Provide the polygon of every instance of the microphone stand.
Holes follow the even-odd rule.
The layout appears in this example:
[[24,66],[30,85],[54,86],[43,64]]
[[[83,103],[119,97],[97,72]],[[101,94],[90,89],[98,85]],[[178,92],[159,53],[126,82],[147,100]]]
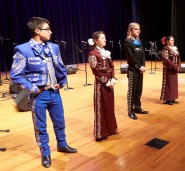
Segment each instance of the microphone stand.
[[83,53],[82,52],[79,47],[79,46],[74,43],[74,46],[75,54],[77,57],[77,70],[79,70],[79,65],[78,67],[79,61],[79,53]]
[[[4,37],[0,35],[1,48],[2,52],[2,59],[4,66],[6,76],[5,80],[9,80],[8,81],[10,80],[7,75],[7,68],[5,60],[4,49],[4,40],[8,41],[9,39],[2,38]],[[0,84],[1,86],[3,82],[2,82],[1,78],[2,66],[0,68],[1,69],[0,74]]]
[[[111,45],[111,46],[112,52],[113,50],[114,45],[113,47],[114,42],[113,41],[109,41],[109,42]],[[113,59],[112,58],[112,60],[113,60]]]
[[[61,43],[63,46],[64,53],[65,63],[65,67],[67,63],[66,56],[66,42],[61,41]],[[66,76],[66,88],[63,89],[67,91],[69,90],[72,89],[75,89],[68,86],[68,75],[67,77],[68,73]],[[67,68],[66,67],[66,69],[67,69]]]
[[[63,52],[64,56],[64,64],[66,67],[66,60],[67,62],[66,57],[66,42],[62,41],[60,42],[57,40],[54,41],[57,42],[59,44],[60,48],[61,51],[61,45],[63,47],[64,53]],[[68,77],[66,74],[66,85],[67,87],[63,89],[65,90],[68,91],[66,90],[75,89],[70,87],[68,85]],[[67,71],[67,68],[66,69]]]
[[1,63],[0,66],[0,86],[1,86],[3,82],[2,83],[1,76]]
[[119,45],[120,55],[121,65],[122,63],[122,51],[121,40],[119,40]]
[[158,53],[157,49],[156,40],[154,43],[154,48],[155,62],[155,68],[154,68],[156,72],[157,69],[161,69],[156,67],[156,62],[157,58],[160,59],[159,56],[159,51]]
[[[111,48],[113,52],[113,44],[114,42],[113,41],[109,41],[109,43],[111,44]],[[115,77],[115,80],[117,80],[119,79]],[[114,70],[118,70],[120,69],[115,69],[114,67]],[[113,59],[112,60],[113,62]]]
[[[4,59],[4,54],[3,51],[4,53],[3,49],[4,50],[2,45],[3,41],[3,37],[0,35],[1,46],[3,55],[2,55]],[[0,85],[2,85],[3,81],[2,83],[1,75],[2,69],[1,60],[0,62]]]
[[152,57],[153,53],[154,43],[151,42],[150,45],[150,49],[151,63],[151,72],[148,74],[154,74],[156,73],[152,71]]
[[88,83],[87,82],[87,66],[86,62],[85,51],[87,42],[82,41],[82,55],[84,59],[85,63],[85,69],[86,83],[83,85],[86,86],[93,85]]
[[[0,130],[0,132],[10,132],[10,130],[8,129],[4,130]],[[0,151],[6,151],[6,148],[2,147],[1,146]]]

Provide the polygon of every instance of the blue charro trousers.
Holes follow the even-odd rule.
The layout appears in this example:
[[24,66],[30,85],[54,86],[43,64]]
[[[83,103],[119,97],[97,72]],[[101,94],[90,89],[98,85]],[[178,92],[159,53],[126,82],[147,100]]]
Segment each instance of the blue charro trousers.
[[35,96],[33,95],[30,96],[31,108],[33,121],[35,134],[36,141],[40,149],[42,156],[46,156],[50,155],[49,138],[49,136],[47,132],[47,122],[46,124],[47,119],[46,114],[46,110],[48,110],[50,118],[51,118],[57,142],[57,147],[62,148],[60,147],[64,147],[67,145],[66,141],[65,128],[64,111],[61,97],[59,93],[59,90],[43,90],[41,93]]

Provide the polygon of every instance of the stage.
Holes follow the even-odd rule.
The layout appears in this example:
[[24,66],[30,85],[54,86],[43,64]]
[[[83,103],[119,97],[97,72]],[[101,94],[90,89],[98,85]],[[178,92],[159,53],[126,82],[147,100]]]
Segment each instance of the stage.
[[[144,80],[142,100],[142,108],[149,111],[148,115],[137,114],[138,120],[133,120],[128,117],[127,112],[127,75],[120,72],[120,64],[126,64],[126,61],[114,61],[117,82],[114,88],[115,94],[115,111],[118,127],[117,134],[111,136],[106,140],[99,142],[95,141],[93,135],[94,120],[93,105],[93,85],[84,86],[84,84],[94,84],[94,77],[87,63],[87,81],[85,73],[85,64],[77,64],[78,69],[76,73],[68,75],[68,90],[60,89],[65,112],[67,142],[71,146],[78,149],[78,153],[74,154],[67,154],[57,152],[56,142],[50,118],[48,116],[48,130],[50,137],[50,143],[52,163],[51,167],[46,170],[57,171],[146,171],[150,171],[154,170],[159,171],[181,171],[185,169],[185,107],[185,73],[179,73],[179,104],[167,105],[160,101],[160,97],[162,82],[162,66],[161,61],[152,62],[152,72],[151,69],[151,62],[147,60],[146,65],[147,70],[144,75]],[[9,81],[5,80],[5,72],[2,76],[3,83],[0,87],[1,94],[0,101],[0,130],[6,129],[10,129],[10,132],[0,132],[0,147],[5,147],[6,151],[0,151],[0,170],[5,171],[37,171],[45,170],[41,164],[41,159],[39,149],[35,141],[32,120],[32,116],[30,111],[26,111],[20,112],[14,100],[9,92]],[[148,142],[155,138],[170,142],[161,149],[144,145]],[[5,93],[3,98],[2,93]]]

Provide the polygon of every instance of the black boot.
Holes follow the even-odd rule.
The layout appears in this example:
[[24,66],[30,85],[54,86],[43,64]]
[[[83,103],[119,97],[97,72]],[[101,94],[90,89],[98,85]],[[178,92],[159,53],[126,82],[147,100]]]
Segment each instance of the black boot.
[[51,157],[49,156],[42,156],[42,163],[43,167],[48,168],[50,167],[51,163]]
[[129,113],[128,116],[132,119],[137,120],[137,115],[136,117],[135,113]]

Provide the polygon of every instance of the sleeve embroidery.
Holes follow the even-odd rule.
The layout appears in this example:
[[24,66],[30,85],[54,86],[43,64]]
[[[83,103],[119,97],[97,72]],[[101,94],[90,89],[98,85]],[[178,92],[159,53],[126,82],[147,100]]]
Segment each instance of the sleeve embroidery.
[[12,65],[12,69],[14,73],[20,73],[24,68],[26,64],[26,60],[22,54],[18,53],[17,53],[13,56],[14,60],[14,61]]
[[97,64],[97,60],[96,56],[89,56],[89,62],[91,67],[94,68],[95,68]]

